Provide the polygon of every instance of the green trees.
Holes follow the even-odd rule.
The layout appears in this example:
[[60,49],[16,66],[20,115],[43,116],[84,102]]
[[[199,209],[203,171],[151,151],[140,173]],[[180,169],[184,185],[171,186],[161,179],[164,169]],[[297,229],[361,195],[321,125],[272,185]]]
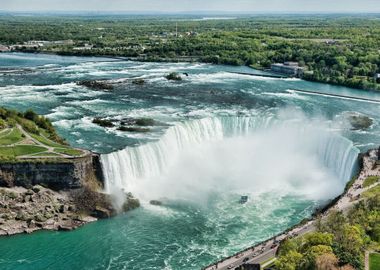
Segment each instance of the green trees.
[[299,268],[303,255],[294,250],[291,250],[282,256],[277,260],[276,259],[275,265],[278,269],[287,270],[294,270],[299,269]]
[[326,259],[322,256],[332,256],[334,257],[332,245],[333,243],[333,235],[328,233],[317,232],[306,235],[302,237],[290,240],[286,240],[281,244],[279,252],[279,258],[276,262],[276,267],[279,269],[317,269],[317,264],[321,264],[326,263]]
[[[374,74],[380,72],[380,56],[378,52],[380,45],[380,22],[377,15],[362,17],[337,16],[309,17],[300,16],[258,16],[250,18],[240,18],[233,20],[194,21],[190,20],[178,22],[180,37],[175,36],[175,23],[172,18],[156,17],[129,18],[116,16],[87,18],[83,17],[12,17],[0,16],[0,44],[20,44],[33,40],[52,41],[72,40],[73,44],[48,44],[36,50],[66,54],[89,55],[106,55],[134,57],[139,56],[146,60],[181,59],[181,57],[193,57],[200,61],[217,64],[244,65],[262,69],[269,68],[273,62],[297,61],[311,71],[305,75],[305,79],[366,89],[380,89],[380,84],[375,82]],[[82,46],[87,43],[95,46],[90,50],[73,50],[77,46]]]
[[57,142],[61,144],[67,144],[56,132],[50,120],[43,116],[39,116],[32,110],[28,110],[23,113],[8,109],[0,107],[0,124],[2,120],[8,126],[12,127],[18,124],[22,126],[25,130],[31,133],[38,135],[42,132],[44,136],[48,137],[51,140]]
[[318,232],[311,233],[298,238],[283,241],[280,246],[279,255],[279,259],[276,265],[279,269],[293,269],[297,270],[316,269],[328,269],[332,270],[343,269],[357,269],[359,270],[364,268],[364,252],[368,247],[373,246],[378,247],[380,239],[380,193],[368,199],[361,201],[354,206],[347,214],[335,211],[331,212],[327,218],[318,220],[317,225]]

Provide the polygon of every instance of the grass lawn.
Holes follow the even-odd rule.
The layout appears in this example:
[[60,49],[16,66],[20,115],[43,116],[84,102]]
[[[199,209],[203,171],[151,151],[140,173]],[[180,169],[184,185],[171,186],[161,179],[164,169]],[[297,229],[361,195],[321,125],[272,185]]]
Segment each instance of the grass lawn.
[[371,253],[369,258],[370,270],[380,270],[380,254],[378,253]]
[[83,152],[79,150],[75,149],[67,148],[55,148],[54,151],[58,153],[65,154],[71,156],[79,156],[83,154]]
[[6,157],[10,158],[19,156],[36,154],[42,152],[46,151],[48,150],[44,147],[32,145],[16,145],[18,146],[10,147],[0,147],[0,156]]
[[44,137],[40,135],[32,134],[29,135],[32,137],[36,140],[47,146],[56,147],[66,147],[64,146],[63,146]]
[[363,187],[365,188],[370,186],[374,184],[378,181],[379,181],[379,177],[377,176],[371,176],[369,177],[364,180]]
[[23,139],[21,131],[17,128],[13,128],[9,133],[5,135],[0,137],[0,145],[10,145],[18,142],[22,140]]
[[370,198],[375,196],[379,194],[380,194],[380,185],[377,185],[377,186],[370,189],[366,191],[361,195],[366,198]]

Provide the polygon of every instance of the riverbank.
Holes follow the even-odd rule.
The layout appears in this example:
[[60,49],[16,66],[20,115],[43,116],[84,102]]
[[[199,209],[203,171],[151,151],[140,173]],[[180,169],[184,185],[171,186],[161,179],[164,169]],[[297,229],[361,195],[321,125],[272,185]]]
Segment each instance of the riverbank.
[[1,207],[0,230],[0,236],[11,235],[22,233],[31,233],[40,230],[61,230],[66,231],[75,229],[83,225],[97,220],[97,218],[83,213],[79,213],[73,195],[70,191],[56,192],[38,185],[30,189],[21,187],[9,188],[0,188],[0,203]]
[[[108,58],[117,61],[126,61],[145,62],[152,63],[150,62],[173,63],[198,63],[219,65],[232,66],[237,67],[235,66],[248,67],[253,69],[251,70],[265,70],[265,68],[260,68],[256,66],[250,65],[240,65],[225,63],[216,63],[208,60],[201,57],[192,56],[174,57],[162,57],[156,56],[152,57],[142,56],[124,56],[108,54],[101,54],[90,52],[72,51],[68,52],[66,51],[62,52],[52,51],[37,51],[24,51],[14,51],[12,52],[26,53],[30,53],[45,54],[63,56],[90,57]],[[350,88],[355,89],[378,92],[379,89],[364,87],[359,84],[354,86],[349,83],[342,83],[332,82],[329,80],[319,80],[313,77],[307,76],[302,76],[301,79],[312,82],[322,83],[330,85],[341,86]],[[285,75],[278,74],[276,75],[260,75],[261,77],[278,78],[286,78],[289,76]],[[243,75],[251,75],[249,74],[240,73]]]
[[130,194],[125,194],[125,203],[120,210],[115,208],[112,195],[103,193],[104,179],[99,155],[86,150],[71,147],[61,138],[57,134],[50,120],[29,110],[24,113],[0,107],[0,236],[22,233],[30,233],[41,229],[50,230],[72,230],[101,218],[108,218],[115,215],[119,212],[129,210],[139,206],[138,200],[133,198]]
[[301,236],[316,230],[319,220],[323,220],[327,218],[330,213],[334,211],[339,211],[346,212],[355,204],[362,200],[362,194],[371,189],[379,185],[379,181],[369,186],[364,185],[365,180],[370,176],[376,176],[380,177],[380,163],[378,162],[380,154],[379,150],[371,150],[361,156],[361,169],[358,176],[354,181],[350,182],[342,195],[333,200],[330,205],[321,211],[318,210],[312,219],[305,219],[299,224],[265,241],[250,247],[227,258],[221,260],[202,269],[205,270],[224,269],[233,269],[246,263],[257,264],[261,264],[276,257],[278,249],[282,241],[291,238]]
[[96,190],[98,188],[88,186],[78,189],[56,191],[37,185],[29,189],[22,187],[4,188],[0,188],[0,236],[6,236],[24,233],[31,233],[39,230],[70,231],[78,228],[86,224],[102,219],[110,218],[115,216],[119,213],[128,211],[139,207],[139,201],[130,194],[125,194],[125,201],[121,209],[115,208],[112,196]]

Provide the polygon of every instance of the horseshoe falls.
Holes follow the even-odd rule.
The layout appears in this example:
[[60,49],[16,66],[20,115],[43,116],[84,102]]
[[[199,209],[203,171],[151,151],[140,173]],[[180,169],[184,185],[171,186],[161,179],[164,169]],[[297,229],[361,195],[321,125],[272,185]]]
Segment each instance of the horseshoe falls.
[[[171,169],[178,170],[178,160],[184,159],[189,152],[199,151],[199,147],[203,148],[203,158],[209,157],[203,161],[206,167],[211,157],[222,165],[224,160],[212,154],[212,150],[229,157],[233,156],[231,152],[237,153],[239,157],[231,160],[229,166],[244,171],[244,166],[235,165],[234,163],[243,164],[248,162],[252,170],[247,172],[252,177],[257,171],[256,166],[263,165],[254,158],[247,160],[244,152],[251,152],[255,156],[269,156],[268,161],[275,167],[284,162],[278,159],[275,155],[284,155],[284,158],[291,159],[293,155],[296,161],[300,157],[309,162],[317,162],[321,167],[325,167],[331,178],[319,179],[320,182],[339,181],[341,189],[352,176],[359,152],[352,142],[341,136],[328,131],[314,128],[309,124],[284,121],[280,122],[272,117],[225,117],[223,118],[209,118],[187,121],[176,124],[168,129],[166,133],[158,140],[135,147],[128,147],[122,150],[105,155],[101,158],[106,181],[106,191],[111,192],[119,188],[136,194],[140,193],[139,187],[146,191],[151,187],[157,185],[157,180],[163,191],[162,196],[168,195],[174,186],[182,185],[186,188],[192,184],[205,186],[205,182],[197,183],[194,179],[205,177],[204,181],[213,181],[215,175],[206,174],[205,170],[201,170],[199,175],[195,173],[191,179],[175,174],[174,184],[171,180]],[[196,158],[188,160],[184,166],[192,166],[189,164],[197,163]],[[306,174],[313,174],[315,171],[308,171],[304,176],[304,182],[311,181]],[[232,176],[230,181],[242,181],[241,185],[246,185],[244,179],[236,179]],[[283,150],[282,143],[291,144]],[[269,170],[265,177],[273,178]],[[266,145],[265,149],[256,146],[257,144]],[[217,170],[221,172],[225,169],[221,165]],[[269,188],[275,188],[273,181]],[[239,143],[245,145],[241,148],[238,147]],[[216,143],[218,147],[211,145]],[[195,190],[200,191],[199,186]],[[236,146],[231,148],[231,144]],[[273,163],[269,160],[273,158]],[[211,153],[204,150],[208,149]],[[185,179],[184,183],[180,182]]]
[[[380,144],[379,108],[377,104],[316,95],[312,96],[293,92],[288,89],[302,89],[331,94],[342,94],[364,98],[380,99],[377,93],[292,79],[278,79],[239,75],[230,72],[261,73],[246,67],[233,67],[191,63],[144,63],[98,58],[68,57],[15,53],[0,54],[0,67],[8,67],[6,75],[0,73],[0,105],[24,111],[29,108],[51,119],[59,134],[74,146],[100,153],[105,177],[105,192],[117,194],[120,189],[131,192],[141,200],[141,208],[113,218],[92,223],[72,232],[43,232],[0,239],[0,269],[102,269],[191,270],[196,269],[271,237],[310,216],[314,210],[340,194],[357,169],[357,155]],[[115,84],[113,91],[95,90],[76,84],[78,80],[102,79]],[[143,132],[118,130],[121,122],[128,123],[137,119],[153,119],[155,124],[143,128]],[[373,123],[369,128],[353,129],[347,117],[350,113],[371,118]],[[163,76],[173,71],[190,74],[181,83],[167,81]],[[94,117],[114,122],[115,127],[102,127],[93,123]],[[133,85],[129,79],[144,78],[145,85]],[[242,195],[248,195],[249,201],[242,206],[238,201]],[[150,200],[159,200],[163,205],[151,205]]]

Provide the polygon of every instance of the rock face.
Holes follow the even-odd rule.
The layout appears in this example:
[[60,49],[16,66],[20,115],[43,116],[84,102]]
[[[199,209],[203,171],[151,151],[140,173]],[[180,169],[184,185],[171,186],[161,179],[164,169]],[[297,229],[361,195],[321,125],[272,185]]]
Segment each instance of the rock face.
[[96,154],[89,154],[88,156],[70,159],[46,160],[42,161],[34,160],[14,162],[0,162],[0,235],[11,235],[19,233],[30,233],[40,229],[70,231],[92,221],[103,218],[109,218],[116,215],[120,211],[128,211],[139,207],[139,201],[130,194],[126,194],[125,202],[121,210],[115,208],[112,195],[102,193],[102,186],[104,182],[104,177],[100,161],[100,156]]
[[96,221],[97,219],[85,213],[80,213],[76,210],[75,201],[71,196],[70,191],[64,192],[55,192],[41,186],[35,186],[31,189],[19,187],[15,188],[0,188],[0,235],[11,235],[19,233],[30,233],[41,229],[52,230],[72,230],[89,222]]
[[103,183],[103,177],[98,155],[89,155],[84,157],[69,160],[33,161],[7,162],[0,162],[0,186],[9,187],[20,186],[29,188],[35,185],[42,185],[56,190],[67,189],[80,188],[88,181],[95,178],[101,183]]
[[[118,211],[112,204],[112,196],[98,191],[96,186],[89,186],[97,183],[86,183],[85,187],[57,192],[38,185],[34,186],[30,189],[22,187],[4,188],[0,188],[0,236],[5,235],[11,235],[21,233],[30,233],[39,230],[55,230],[70,231],[90,222],[96,221],[98,219],[110,218],[116,215]],[[130,194],[126,194],[126,200],[121,211],[125,212],[139,207],[139,201]]]

